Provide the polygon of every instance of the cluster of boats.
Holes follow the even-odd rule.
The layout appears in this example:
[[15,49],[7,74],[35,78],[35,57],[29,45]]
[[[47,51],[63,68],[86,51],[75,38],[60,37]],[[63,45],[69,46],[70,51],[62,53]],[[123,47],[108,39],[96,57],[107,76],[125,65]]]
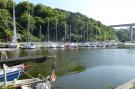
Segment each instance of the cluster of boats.
[[[70,33],[69,37],[70,35],[70,40],[69,40],[70,42],[57,42],[57,32],[56,33],[56,42],[51,42],[49,38],[50,38],[49,35],[49,20],[48,22],[47,31],[48,37],[47,35],[48,39],[48,42],[41,42],[43,43],[42,45],[43,47],[56,48],[71,48],[86,47],[95,47],[93,48],[102,47],[110,47],[115,46],[117,45],[112,42],[102,42],[98,41],[92,42],[88,42],[88,41],[87,39],[86,41],[86,42],[81,43],[79,42],[71,42],[72,41],[71,38],[71,27],[70,29]],[[7,44],[6,45],[7,48],[17,48],[17,47],[25,49],[34,49],[38,47],[41,47],[40,43],[36,43],[35,45],[35,43],[30,41],[29,37],[30,29],[31,25],[30,24],[30,11],[29,13],[28,20],[27,35],[26,33],[27,39],[28,40],[24,43],[20,45],[21,44],[17,42],[18,38],[19,40],[20,38],[19,34],[17,34],[16,23],[15,11],[14,2],[13,4],[13,34],[11,43]],[[41,25],[40,27],[40,37],[41,35]],[[66,37],[66,28],[65,30],[65,39]],[[88,32],[87,33],[87,38],[88,39]],[[4,46],[0,46],[1,47],[6,47]],[[57,27],[56,30],[57,31]],[[88,30],[88,28],[86,29]]]
[[93,42],[86,42],[82,43],[78,42],[79,43],[73,42],[64,42],[66,43],[62,42],[53,42],[49,41],[47,42],[37,43],[31,42],[27,42],[22,44],[16,43],[11,43],[6,46],[8,48],[17,48],[18,47],[24,49],[34,49],[39,47],[54,48],[72,48],[85,47],[100,48],[108,48],[108,47],[112,48],[117,47],[117,43],[113,42],[99,42],[101,41]]
[[53,48],[72,48],[85,47],[91,47],[96,48],[103,47],[101,48],[112,47],[117,47],[117,43],[109,42],[90,42],[78,43],[80,42],[76,43],[72,42],[67,43],[69,42],[64,43],[60,42],[61,43],[57,42],[45,42],[44,45],[44,47]]

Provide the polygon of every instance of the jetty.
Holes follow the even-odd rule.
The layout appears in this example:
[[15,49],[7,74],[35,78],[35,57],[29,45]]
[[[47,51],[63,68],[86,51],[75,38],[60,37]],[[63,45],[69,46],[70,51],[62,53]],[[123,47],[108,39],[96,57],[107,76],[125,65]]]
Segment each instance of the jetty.
[[11,64],[9,63],[13,64],[11,63],[15,64],[13,63],[17,64],[28,61],[42,62],[43,62],[47,60],[48,59],[55,58],[57,56],[50,56],[41,55],[37,56],[29,56],[16,58],[10,59],[11,58],[7,59],[2,59],[0,60],[0,64]]
[[121,85],[114,89],[135,89],[135,79],[134,79],[132,80],[131,80]]

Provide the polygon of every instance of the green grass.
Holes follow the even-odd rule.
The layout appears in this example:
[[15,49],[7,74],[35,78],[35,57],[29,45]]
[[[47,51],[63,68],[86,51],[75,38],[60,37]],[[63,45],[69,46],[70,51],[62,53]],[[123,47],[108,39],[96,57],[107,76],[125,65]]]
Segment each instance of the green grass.
[[0,89],[15,89],[10,85],[6,86],[4,85],[5,86],[0,86]]

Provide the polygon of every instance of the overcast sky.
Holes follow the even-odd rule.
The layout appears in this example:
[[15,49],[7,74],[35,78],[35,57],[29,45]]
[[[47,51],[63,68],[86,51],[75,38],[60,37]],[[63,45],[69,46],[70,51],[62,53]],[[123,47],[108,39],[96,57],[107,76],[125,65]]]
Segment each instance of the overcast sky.
[[[102,22],[103,24],[108,25],[120,24],[131,23],[135,23],[135,0],[26,0],[36,4],[41,3],[48,6],[55,8],[58,8],[74,12],[80,12],[87,16],[95,19]],[[17,3],[21,1],[27,1],[25,0],[16,0]]]

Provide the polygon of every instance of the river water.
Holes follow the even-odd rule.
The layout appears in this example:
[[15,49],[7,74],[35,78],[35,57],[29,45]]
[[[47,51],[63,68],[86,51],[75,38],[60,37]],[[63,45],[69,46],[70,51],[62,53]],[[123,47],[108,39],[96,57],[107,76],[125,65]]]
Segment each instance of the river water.
[[[93,48],[89,48],[69,49],[49,49],[41,48],[43,49],[29,50],[19,50],[9,51],[7,52],[10,59],[11,58],[26,56],[46,55],[56,55],[57,59],[57,67],[56,71],[57,75],[57,79],[56,82],[53,83],[52,89],[107,89],[107,86],[110,86],[114,88],[130,80],[135,78],[135,49],[111,49]],[[39,74],[46,75],[50,69],[51,65],[52,65],[53,61],[51,58],[43,63],[27,62],[24,64],[29,65],[37,65],[34,67],[32,67],[25,70],[27,72],[33,76],[33,77],[37,77],[38,75]],[[26,76],[27,75],[23,74],[22,78],[26,78]]]

